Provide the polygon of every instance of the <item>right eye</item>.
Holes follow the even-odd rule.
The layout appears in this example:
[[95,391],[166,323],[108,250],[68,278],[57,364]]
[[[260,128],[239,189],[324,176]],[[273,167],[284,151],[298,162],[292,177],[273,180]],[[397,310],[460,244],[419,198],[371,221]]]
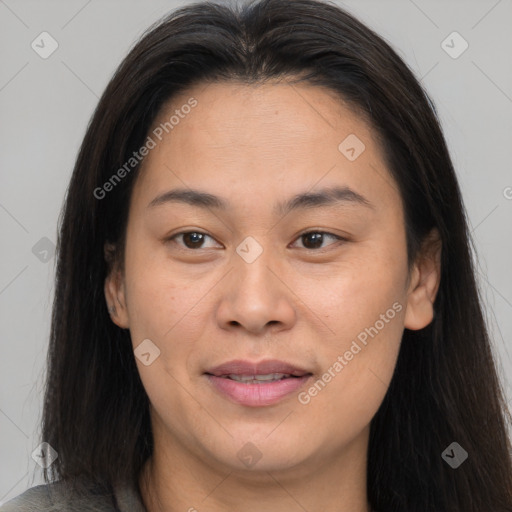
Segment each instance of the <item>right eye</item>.
[[[168,241],[172,241],[173,243],[177,243],[186,249],[194,250],[206,248],[202,246],[206,238],[214,239],[205,233],[198,231],[184,231],[179,233],[175,234],[167,239]],[[181,237],[181,242],[177,242],[175,241]]]

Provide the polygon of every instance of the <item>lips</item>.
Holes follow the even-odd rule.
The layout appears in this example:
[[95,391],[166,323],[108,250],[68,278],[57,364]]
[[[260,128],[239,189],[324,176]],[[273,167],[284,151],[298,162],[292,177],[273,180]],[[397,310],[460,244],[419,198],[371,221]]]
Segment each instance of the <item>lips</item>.
[[214,389],[224,397],[238,404],[253,407],[267,406],[277,403],[287,396],[303,387],[312,375],[312,373],[303,368],[279,360],[271,360],[255,363],[248,361],[234,360],[208,370],[205,374]]
[[275,374],[279,374],[290,375],[296,377],[300,377],[312,373],[304,369],[279,360],[269,360],[256,363],[254,362],[239,360],[234,360],[208,370],[205,373],[218,377],[226,377],[231,375],[242,376],[251,376]]

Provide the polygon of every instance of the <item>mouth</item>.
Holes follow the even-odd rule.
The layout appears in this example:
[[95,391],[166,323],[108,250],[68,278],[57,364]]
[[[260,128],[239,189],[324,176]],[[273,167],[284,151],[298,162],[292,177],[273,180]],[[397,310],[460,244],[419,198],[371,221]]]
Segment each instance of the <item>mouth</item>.
[[272,374],[258,375],[236,375],[238,374],[222,375],[218,377],[225,378],[240,382],[247,384],[258,384],[263,383],[276,382],[284,379],[293,378],[299,378],[301,377],[289,374],[277,373],[270,373]]
[[282,400],[305,385],[312,375],[312,373],[304,369],[282,361],[273,360],[256,363],[245,361],[237,360],[220,365],[205,372],[206,377],[220,395],[238,404],[253,407],[272,405]]

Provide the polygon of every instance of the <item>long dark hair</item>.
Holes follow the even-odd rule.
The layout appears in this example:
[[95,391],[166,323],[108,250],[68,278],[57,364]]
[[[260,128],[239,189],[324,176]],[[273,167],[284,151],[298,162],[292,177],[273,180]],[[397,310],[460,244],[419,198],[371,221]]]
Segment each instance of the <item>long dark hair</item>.
[[[441,277],[432,324],[420,331],[405,330],[394,376],[384,400],[371,424],[368,460],[368,498],[378,512],[495,512],[512,511],[512,476],[510,444],[507,434],[508,414],[493,359],[473,267],[471,242],[461,193],[433,103],[405,63],[381,37],[336,5],[322,0],[263,0],[228,6],[210,2],[196,3],[175,11],[148,30],[123,61],[106,88],[89,125],[78,156],[59,223],[58,257],[41,440],[49,443],[60,455],[44,474],[46,482],[83,476],[108,488],[118,481],[127,481],[137,490],[139,472],[153,450],[148,398],[139,377],[128,330],[117,327],[109,317],[104,296],[103,283],[114,261],[122,263],[130,194],[140,165],[136,165],[102,198],[98,192],[145,142],[152,124],[164,103],[192,85],[217,81],[259,83],[275,78],[327,87],[368,121],[381,142],[382,154],[400,192],[404,206],[409,264],[414,261],[428,232],[437,227],[442,242]],[[468,459],[455,470],[440,455],[454,441],[468,452]],[[111,243],[116,250],[105,258],[104,245]]]

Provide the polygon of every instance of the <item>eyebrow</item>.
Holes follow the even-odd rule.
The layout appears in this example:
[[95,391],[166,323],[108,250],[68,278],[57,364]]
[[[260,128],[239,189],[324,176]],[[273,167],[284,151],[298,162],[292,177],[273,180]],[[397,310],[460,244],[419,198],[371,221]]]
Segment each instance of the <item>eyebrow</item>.
[[[314,193],[310,192],[300,193],[283,202],[277,203],[274,207],[274,211],[276,215],[284,216],[294,210],[324,207],[340,204],[351,204],[364,206],[373,209],[374,207],[364,196],[346,186],[336,186],[322,189]],[[153,208],[164,204],[175,203],[181,203],[206,209],[212,209],[225,211],[229,209],[229,204],[227,200],[215,195],[198,190],[192,189],[173,189],[155,197],[148,205],[147,208]]]

